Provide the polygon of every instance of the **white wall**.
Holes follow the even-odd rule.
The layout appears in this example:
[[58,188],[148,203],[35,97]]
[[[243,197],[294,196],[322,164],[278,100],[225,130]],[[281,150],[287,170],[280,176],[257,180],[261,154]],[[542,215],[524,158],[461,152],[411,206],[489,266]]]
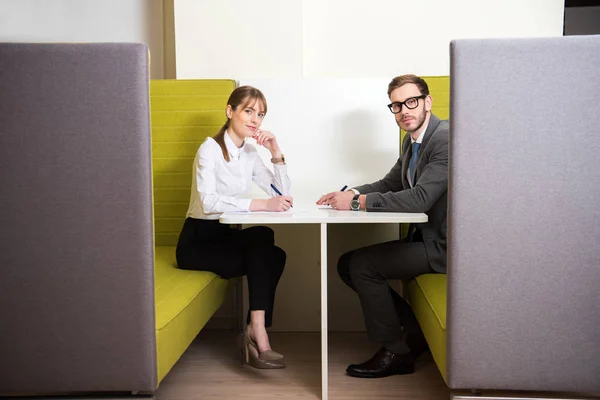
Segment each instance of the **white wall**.
[[182,79],[202,77],[207,78],[270,77],[297,77],[302,75],[302,23],[301,0],[255,0],[251,1],[227,0],[174,0],[177,71],[177,78]]
[[0,0],[0,41],[9,42],[142,42],[148,44],[151,54],[151,77],[155,79],[163,77],[163,37],[162,0],[25,0]]
[[[391,114],[385,109],[387,84],[393,76],[409,72],[421,75],[447,75],[449,71],[449,40],[456,38],[562,36],[564,6],[562,0],[508,0],[493,3],[476,0],[424,0],[419,2],[403,0],[379,0],[368,2],[357,0],[257,0],[250,2],[231,0],[174,0],[177,73],[179,79],[208,78],[228,78],[255,85],[265,92],[270,109],[263,128],[273,130],[279,137],[287,158],[295,196],[299,202],[315,201],[318,194],[340,188],[343,184],[356,185],[380,178],[393,164],[398,155],[398,129]],[[288,254],[287,268],[278,289],[274,330],[319,330],[319,276],[318,227],[275,227],[277,242]],[[329,264],[330,268],[330,330],[359,330],[365,328],[356,296],[339,281],[335,268],[337,257],[344,251],[375,242],[398,238],[396,226],[345,226],[330,228]]]
[[194,78],[335,77],[379,77],[388,79],[401,73],[416,72],[422,75],[445,75],[449,74],[448,43],[453,38],[549,36],[562,36],[564,2],[560,0],[509,0],[492,2],[477,0],[410,0],[379,0],[367,2],[356,0],[255,0],[247,3],[234,0],[175,0],[175,24],[177,56],[177,78]]
[[421,1],[393,0],[362,1],[330,0],[303,0],[304,76],[348,77],[379,76],[389,78],[400,74],[416,72],[420,75],[449,75],[448,43],[452,39],[465,38],[562,35],[563,0],[515,0],[493,1],[469,0],[425,0]]

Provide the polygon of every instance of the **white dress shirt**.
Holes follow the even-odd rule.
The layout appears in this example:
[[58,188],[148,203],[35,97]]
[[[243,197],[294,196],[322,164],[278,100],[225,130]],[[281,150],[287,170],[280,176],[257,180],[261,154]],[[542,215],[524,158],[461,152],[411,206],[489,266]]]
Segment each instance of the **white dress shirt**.
[[226,131],[224,136],[226,147],[229,152],[230,162],[225,161],[220,145],[212,138],[207,138],[197,151],[194,162],[191,194],[187,217],[213,220],[219,218],[222,213],[230,211],[249,211],[250,204],[252,199],[247,197],[253,181],[271,197],[278,196],[270,186],[270,183],[274,185],[283,195],[290,195],[291,182],[287,175],[287,167],[283,164],[273,164],[274,173],[265,166],[256,149],[252,144],[244,142],[241,148],[237,148]]

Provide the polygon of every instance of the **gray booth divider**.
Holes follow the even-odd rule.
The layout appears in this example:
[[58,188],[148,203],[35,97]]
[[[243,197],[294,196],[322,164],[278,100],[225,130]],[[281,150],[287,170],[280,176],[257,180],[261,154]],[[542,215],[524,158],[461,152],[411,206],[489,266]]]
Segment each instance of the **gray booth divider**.
[[451,161],[449,194],[448,353],[448,379],[452,389],[494,389],[569,392],[600,392],[600,163],[600,36],[520,39],[459,40],[451,43]]
[[157,385],[155,338],[152,199],[150,143],[148,49],[142,44],[14,44],[0,44],[0,364],[0,395],[21,393],[114,392],[153,392]]

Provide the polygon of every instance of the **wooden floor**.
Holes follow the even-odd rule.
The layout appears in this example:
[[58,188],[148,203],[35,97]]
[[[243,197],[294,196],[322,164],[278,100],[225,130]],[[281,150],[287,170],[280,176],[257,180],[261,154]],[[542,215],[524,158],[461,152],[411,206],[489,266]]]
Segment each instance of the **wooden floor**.
[[[284,398],[293,399],[319,399],[321,391],[320,333],[270,333],[272,348],[284,354],[287,367],[281,370],[258,370],[240,363],[236,346],[236,337],[233,333],[218,331],[203,331],[163,381],[156,394],[156,400],[199,399],[259,399],[263,400]],[[411,375],[372,379],[359,379],[345,376],[346,365],[366,361],[378,349],[368,342],[365,333],[330,333],[329,346],[329,398],[333,400],[352,399],[384,399],[409,400],[422,399],[433,400],[450,399],[450,393],[434,363],[430,354],[422,355],[417,364],[417,371]]]

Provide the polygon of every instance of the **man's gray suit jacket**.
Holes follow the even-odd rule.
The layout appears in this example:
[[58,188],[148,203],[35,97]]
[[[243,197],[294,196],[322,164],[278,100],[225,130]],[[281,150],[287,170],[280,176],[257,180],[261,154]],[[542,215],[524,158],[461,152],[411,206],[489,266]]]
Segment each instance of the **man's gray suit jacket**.
[[433,270],[440,273],[446,273],[447,202],[448,174],[448,150],[449,128],[448,120],[441,120],[431,113],[428,126],[423,138],[416,165],[415,179],[416,185],[411,189],[407,176],[407,172],[411,155],[411,140],[410,135],[406,135],[402,144],[402,155],[387,175],[382,179],[373,183],[354,187],[362,194],[366,194],[366,209],[370,212],[422,212],[428,214],[428,223],[419,224],[430,265]]

